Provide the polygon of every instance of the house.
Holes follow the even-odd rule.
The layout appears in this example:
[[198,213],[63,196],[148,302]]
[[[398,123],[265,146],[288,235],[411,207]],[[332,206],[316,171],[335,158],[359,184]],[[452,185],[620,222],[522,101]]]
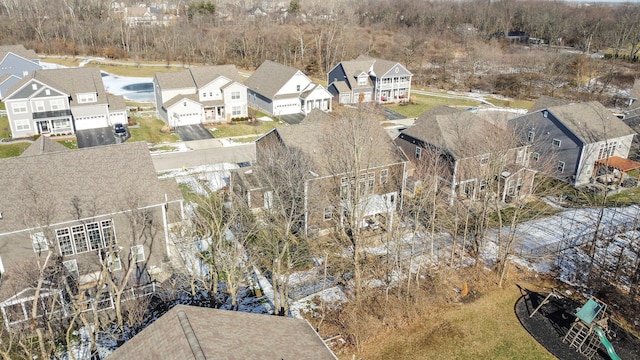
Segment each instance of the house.
[[324,360],[337,360],[337,358],[306,320],[284,317],[182,305],[177,305],[171,309],[113,352],[107,359],[134,359],[138,360],[165,359],[183,360],[194,359],[291,359]]
[[439,106],[425,112],[415,121],[415,125],[402,131],[396,139],[396,143],[408,156],[417,170],[414,179],[425,180],[432,175],[436,177],[438,190],[445,195],[451,206],[458,199],[478,199],[486,195],[497,196],[502,202],[508,202],[531,195],[535,171],[527,168],[527,159],[528,145],[516,139],[512,131],[502,122],[496,121],[492,122],[469,111],[463,111],[445,106]]
[[237,70],[234,65],[194,67],[182,71],[161,73],[156,73],[153,79],[156,107],[160,118],[164,120],[170,127],[217,122],[228,122],[235,118],[248,117],[247,98],[247,88],[242,83]]
[[[405,184],[405,168],[408,162],[405,156],[393,143],[376,118],[358,120],[368,122],[365,144],[355,144],[361,153],[357,170],[337,166],[340,161],[329,152],[348,148],[353,149],[354,144],[339,143],[335,138],[342,127],[336,122],[345,121],[316,109],[304,118],[299,124],[275,128],[256,140],[257,161],[255,167],[241,168],[231,174],[230,185],[231,191],[240,198],[251,208],[258,212],[273,206],[273,196],[272,189],[262,177],[260,169],[266,167],[269,162],[273,161],[271,149],[276,148],[288,149],[301,152],[310,169],[304,180],[304,208],[297,210],[304,220],[298,231],[311,236],[320,236],[330,233],[344,224],[345,209],[350,206],[349,194],[358,188],[360,202],[359,217],[364,221],[378,222],[387,227],[392,226],[394,214],[402,206],[401,199]],[[334,143],[327,142],[331,138]]]
[[155,7],[135,6],[137,7],[125,7],[123,13],[125,22],[129,27],[146,26],[165,26],[173,24],[176,20],[176,15],[165,13],[157,8]]
[[31,72],[42,68],[39,62],[39,58],[34,51],[25,49],[23,45],[5,45],[0,47],[0,100],[4,98],[8,90],[22,78],[26,76]]
[[530,166],[547,174],[576,186],[586,185],[593,181],[593,173],[596,162],[614,157],[627,159],[635,132],[621,120],[615,116],[599,102],[574,103],[547,106],[536,105],[525,115],[510,120],[511,125],[522,139],[531,144],[531,157]]
[[308,114],[314,109],[319,109],[326,112],[332,111],[331,95],[323,86],[315,83],[301,71],[272,61],[267,60],[246,80],[245,84],[248,88],[249,106],[275,116],[295,114]]
[[341,62],[331,69],[327,76],[328,90],[340,104],[351,104],[374,101],[381,104],[404,102],[410,100],[412,73],[399,63],[361,55],[354,60]]
[[[48,258],[47,267],[42,269],[47,276],[44,282],[50,297],[55,297],[58,305],[69,301],[69,295],[59,287],[51,284],[65,275],[71,277],[81,296],[86,296],[86,306],[98,306],[90,296],[100,289],[94,288],[105,275],[123,279],[132,293],[156,280],[163,280],[168,274],[168,263],[173,255],[169,244],[170,226],[183,220],[183,198],[174,179],[158,180],[146,143],[138,142],[73,150],[66,149],[49,137],[41,136],[19,157],[0,159],[3,170],[0,174],[0,271],[2,278],[0,289],[0,308],[6,326],[30,320],[30,312],[26,311],[34,301],[33,287],[37,279],[24,275],[38,272]],[[100,309],[112,308],[114,300],[105,292]],[[43,297],[43,311],[49,310]],[[130,278],[123,278],[130,268]],[[66,311],[64,306],[57,310]]]
[[95,67],[84,67],[43,70],[38,70],[23,78],[10,89],[4,100],[6,108],[12,135],[15,139],[39,134],[46,135],[73,134],[79,130],[109,127],[116,123],[126,123],[127,118],[124,100],[121,96],[110,96],[106,94],[99,69]]

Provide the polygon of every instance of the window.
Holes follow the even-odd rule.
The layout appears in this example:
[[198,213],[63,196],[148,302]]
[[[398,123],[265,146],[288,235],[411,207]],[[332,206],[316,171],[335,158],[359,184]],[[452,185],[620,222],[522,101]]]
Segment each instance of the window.
[[133,260],[134,258],[136,263],[144,262],[145,260],[144,248],[143,245],[136,245],[132,247],[131,248],[131,256]]
[[558,164],[557,168],[558,172],[562,173],[563,171],[564,173],[565,163],[566,162],[560,161],[559,161]]
[[358,76],[358,77],[357,81],[358,85],[366,85],[367,83],[367,76],[363,74],[363,75]]
[[602,144],[601,145],[599,150],[598,159],[598,160],[607,158],[612,156],[615,154],[615,150],[617,147],[617,142],[613,141],[615,142],[610,142]]
[[513,180],[509,180],[508,185],[508,194],[509,196],[513,196],[515,193],[515,181]]
[[481,179],[479,183],[479,191],[484,191],[486,188],[488,184],[488,183],[486,179]]
[[529,131],[528,134],[528,138],[527,136],[528,142],[533,142],[535,138],[535,133],[533,131]]
[[375,173],[373,172],[369,173],[368,174],[368,183],[367,185],[370,191],[373,191],[373,188],[375,184]]
[[533,152],[531,156],[533,160],[537,162],[538,161],[539,161],[540,154],[537,152]]
[[297,92],[301,91],[301,85],[296,85],[296,91],[299,91]]
[[89,241],[90,249],[93,250],[98,250],[102,248],[103,246],[98,223],[91,223],[86,225],[87,234]]
[[69,120],[67,119],[56,119],[54,120],[53,121],[53,128],[65,128],[69,127]]
[[111,271],[117,271],[122,269],[122,264],[120,259],[117,255],[111,254],[109,254],[107,259],[107,263]]
[[14,114],[27,113],[28,111],[27,106],[25,102],[20,102],[18,103],[13,103],[12,106],[12,110]]
[[489,159],[490,159],[488,155],[486,155],[482,157],[480,161],[481,166],[487,165],[489,163]]
[[388,169],[382,169],[380,173],[380,182],[381,184],[385,184],[388,180],[388,173],[389,173]]
[[103,234],[104,241],[104,245],[107,247],[112,246],[110,245],[115,245],[116,241],[112,226],[112,221],[110,220],[103,220],[105,221],[101,221],[101,226]]
[[242,113],[242,107],[240,106],[233,106],[232,109],[232,116],[240,116]]
[[235,91],[231,93],[231,99],[238,100],[236,99],[240,99],[240,93],[239,91]]
[[32,86],[32,90],[37,90],[38,88],[37,84],[33,83]]
[[420,159],[421,157],[421,149],[420,147],[416,147],[415,151],[415,155],[416,159]]
[[333,216],[333,206],[328,206],[324,208],[323,219],[325,221],[327,221],[332,220]]
[[67,271],[72,275],[76,277],[80,276],[79,275],[77,260],[73,259],[73,260],[64,261],[63,264]]
[[43,251],[47,251],[49,249],[47,240],[43,232],[39,232],[31,235],[32,243],[33,248],[35,252],[39,253]]
[[83,225],[78,225],[80,226],[75,226],[71,227],[71,231],[74,245],[75,245],[76,253],[80,253],[85,252],[89,250],[88,244],[87,243],[85,230]]
[[552,140],[552,144],[557,147],[560,147],[561,145],[561,141],[559,139],[555,139],[555,138]]
[[212,97],[213,95],[213,93],[211,92],[209,92],[209,97]]
[[521,163],[523,161],[524,157],[524,151],[523,149],[519,149],[518,151],[517,149],[516,162],[517,163]]
[[95,102],[96,100],[96,94],[94,93],[86,93],[82,94],[78,94],[78,103],[86,103]]
[[518,178],[517,180],[516,189],[519,194],[521,190],[523,185],[523,180],[522,178]]
[[40,112],[45,111],[44,101],[36,101],[35,104],[36,111]]
[[28,119],[24,119],[22,120],[15,120],[14,123],[16,127],[16,130],[21,131],[30,129],[30,122]]
[[58,99],[56,100],[52,100],[50,101],[51,109],[54,110],[60,110],[64,108],[64,102],[62,99]]
[[264,207],[263,205],[263,207],[268,209],[272,207],[273,199],[273,193],[270,191],[268,191],[263,194]]
[[68,228],[65,228],[56,230],[56,235],[61,255],[64,256],[73,255],[74,251],[71,239]]

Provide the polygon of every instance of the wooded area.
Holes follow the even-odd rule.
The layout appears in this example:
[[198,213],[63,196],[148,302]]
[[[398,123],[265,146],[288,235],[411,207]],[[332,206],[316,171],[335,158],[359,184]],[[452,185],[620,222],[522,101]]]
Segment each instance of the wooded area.
[[[0,34],[4,44],[21,43],[41,54],[102,56],[110,58],[178,62],[185,64],[234,64],[241,68],[254,69],[267,59],[301,69],[310,75],[321,77],[339,61],[352,59],[362,54],[399,61],[414,73],[413,83],[418,86],[430,86],[456,90],[473,89],[498,93],[514,97],[535,97],[545,94],[584,100],[606,92],[612,84],[626,89],[631,86],[640,48],[640,5],[581,5],[549,1],[432,1],[392,0],[292,1],[285,13],[278,9],[256,15],[256,6],[270,3],[218,2],[213,6],[208,2],[180,3],[166,12],[177,16],[173,26],[128,26],[122,13],[116,12],[111,3],[102,0],[80,1],[59,0],[41,1],[2,0],[0,8]],[[533,40],[531,46],[515,46],[507,36],[510,32]],[[624,59],[630,62],[595,61],[586,55],[603,50],[607,58]],[[614,98],[605,105],[616,105]]]

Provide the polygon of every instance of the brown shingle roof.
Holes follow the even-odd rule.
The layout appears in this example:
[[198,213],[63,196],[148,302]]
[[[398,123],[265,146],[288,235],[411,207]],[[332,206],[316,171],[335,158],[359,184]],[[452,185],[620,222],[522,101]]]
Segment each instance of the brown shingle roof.
[[246,81],[245,85],[252,90],[260,94],[269,98],[273,98],[275,95],[299,70],[266,59],[258,68]]
[[326,346],[318,335],[305,320],[283,317],[181,305],[177,305],[127,342],[110,355],[107,359],[131,359],[142,360],[169,359],[176,360],[199,359],[281,359],[336,360],[335,356]]
[[60,151],[31,156],[26,155],[12,158],[0,159],[0,166],[3,170],[0,174],[0,211],[3,215],[0,225],[0,233],[16,231],[33,227],[35,221],[42,221],[41,217],[46,212],[48,225],[72,220],[75,211],[71,200],[75,198],[84,210],[85,216],[107,214],[127,209],[165,203],[164,195],[145,141],[87,148],[70,151]]
[[[330,161],[327,157],[326,150],[336,131],[336,122],[341,120],[315,108],[298,124],[285,127],[274,128],[285,146],[298,148],[304,152],[313,163],[314,171],[320,175],[332,175]],[[372,168],[406,161],[406,159],[392,141],[376,118],[372,117],[361,121],[371,121],[376,123],[366,129],[372,131],[369,135],[371,140],[375,142],[374,146],[366,149],[372,153],[365,154],[368,161],[362,163],[363,168]]]

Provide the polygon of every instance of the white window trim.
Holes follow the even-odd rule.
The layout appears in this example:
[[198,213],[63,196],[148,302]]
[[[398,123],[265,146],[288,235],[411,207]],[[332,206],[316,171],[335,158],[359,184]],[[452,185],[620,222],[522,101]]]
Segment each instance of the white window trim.
[[134,260],[135,258],[135,263],[145,262],[144,246],[142,245],[135,245],[131,247],[131,255]]
[[15,120],[14,122],[17,131],[22,131],[29,130],[30,128],[30,120],[28,119],[18,119],[20,120]]
[[39,233],[35,233],[31,234],[32,244],[34,251],[35,252],[39,253],[43,251],[48,251],[49,249],[48,242],[43,232],[37,232]]
[[415,155],[416,159],[420,159],[421,157],[421,149],[422,151],[421,147],[417,146],[415,150]]
[[559,172],[562,173],[564,172],[566,164],[564,161],[558,161],[558,165],[557,167]]
[[323,220],[325,221],[329,221],[333,219],[333,213],[334,209],[333,206],[328,206],[324,208],[323,215]]
[[559,139],[554,138],[552,141],[552,144],[557,147],[561,147],[561,140]]
[[67,270],[68,271],[73,274],[77,277],[79,276],[79,271],[77,261],[76,259],[71,259],[73,260],[68,260],[63,262],[63,264]]
[[21,114],[26,113],[28,112],[28,108],[26,102],[18,102],[16,103],[12,103],[12,112],[15,114]]

